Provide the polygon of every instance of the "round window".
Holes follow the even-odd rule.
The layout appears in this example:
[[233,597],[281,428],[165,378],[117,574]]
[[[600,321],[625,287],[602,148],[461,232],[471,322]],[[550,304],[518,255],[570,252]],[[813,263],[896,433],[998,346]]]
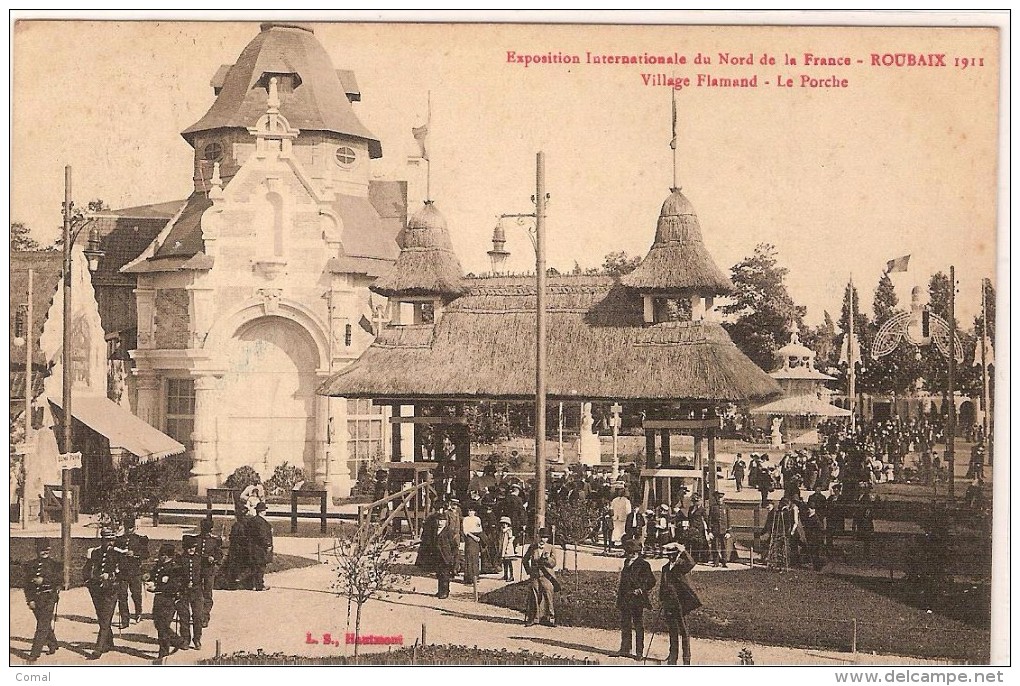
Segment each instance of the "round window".
[[341,166],[350,166],[356,161],[356,154],[353,148],[345,146],[337,147],[335,154],[336,163]]
[[221,144],[217,142],[213,142],[206,145],[203,150],[203,160],[210,162],[217,162],[221,160],[223,155],[223,148]]

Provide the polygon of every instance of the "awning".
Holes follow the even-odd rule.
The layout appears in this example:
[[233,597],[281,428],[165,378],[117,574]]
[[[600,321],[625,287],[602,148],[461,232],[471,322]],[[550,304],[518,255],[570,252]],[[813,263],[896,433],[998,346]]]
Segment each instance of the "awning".
[[801,416],[842,417],[851,415],[850,411],[827,403],[816,396],[808,394],[789,397],[785,397],[750,410],[751,414],[764,415]]
[[[72,412],[74,417],[98,433],[109,439],[111,447],[121,448],[145,461],[154,460],[184,452],[186,447],[105,397],[73,397]],[[61,409],[61,401],[50,398],[50,403]]]

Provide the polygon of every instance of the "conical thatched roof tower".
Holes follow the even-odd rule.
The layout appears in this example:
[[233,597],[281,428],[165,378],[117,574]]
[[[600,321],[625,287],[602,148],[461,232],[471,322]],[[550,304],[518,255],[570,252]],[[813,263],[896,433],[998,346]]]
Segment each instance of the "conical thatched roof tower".
[[729,278],[719,269],[704,245],[699,221],[692,205],[679,188],[672,188],[671,193],[663,203],[658,220],[654,243],[638,268],[620,280],[625,285],[643,291],[676,294],[684,292],[709,297],[733,292],[733,285]]
[[431,200],[425,202],[423,208],[409,219],[403,238],[399,255],[393,267],[370,286],[371,290],[382,295],[399,300],[436,299],[448,301],[466,292],[461,265],[452,247],[445,219]]

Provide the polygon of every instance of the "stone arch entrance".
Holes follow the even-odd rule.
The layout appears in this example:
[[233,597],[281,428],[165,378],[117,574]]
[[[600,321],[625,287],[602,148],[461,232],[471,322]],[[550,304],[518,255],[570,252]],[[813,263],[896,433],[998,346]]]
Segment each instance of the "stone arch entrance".
[[276,467],[284,462],[303,468],[307,478],[315,477],[315,391],[317,384],[316,370],[320,363],[317,345],[307,330],[293,320],[278,316],[263,316],[242,324],[226,345],[227,371],[223,377],[219,400],[217,428],[218,454],[221,478],[226,479],[238,466],[249,465],[260,473],[264,480],[270,477]]
[[958,413],[958,432],[961,433],[967,432],[977,421],[977,416],[975,404],[972,400],[965,400],[960,403]]

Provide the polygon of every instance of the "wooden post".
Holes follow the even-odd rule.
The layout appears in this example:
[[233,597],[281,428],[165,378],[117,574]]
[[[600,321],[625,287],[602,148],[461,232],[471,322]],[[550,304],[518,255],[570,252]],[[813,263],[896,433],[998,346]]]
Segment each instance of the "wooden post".
[[708,439],[709,484],[710,496],[718,489],[716,455],[715,443],[716,433],[716,429],[707,429]]
[[[401,423],[395,421],[391,426],[391,460],[394,462],[401,462]],[[400,403],[391,403],[392,416],[397,417],[401,416]],[[414,459],[417,460],[416,456]]]
[[753,518],[753,538],[752,549],[750,553],[750,565],[753,569],[754,557],[755,552],[759,547],[759,533],[761,525],[761,504],[756,504],[754,509]]
[[955,376],[956,370],[955,347],[956,335],[955,302],[956,283],[955,276],[955,266],[950,265],[949,323],[950,328],[948,360],[949,422],[947,433],[947,442],[946,451],[949,468],[949,500],[955,499],[955,436],[957,419],[955,401]]
[[320,497],[320,533],[325,534],[327,531],[327,520],[328,502],[329,494],[325,490]]
[[646,441],[646,462],[645,466],[651,468],[655,466],[656,438],[656,431],[653,429],[646,428],[644,429]]
[[426,639],[427,635],[427,631],[426,624],[422,622],[421,629],[421,644],[423,647],[427,644]]
[[851,653],[857,654],[858,632],[858,625],[857,618],[851,618]]
[[292,534],[297,533],[297,492],[292,490],[291,493],[291,514],[290,529]]
[[670,452],[670,445],[671,431],[667,428],[660,429],[660,465],[666,467],[670,466],[671,453]]

